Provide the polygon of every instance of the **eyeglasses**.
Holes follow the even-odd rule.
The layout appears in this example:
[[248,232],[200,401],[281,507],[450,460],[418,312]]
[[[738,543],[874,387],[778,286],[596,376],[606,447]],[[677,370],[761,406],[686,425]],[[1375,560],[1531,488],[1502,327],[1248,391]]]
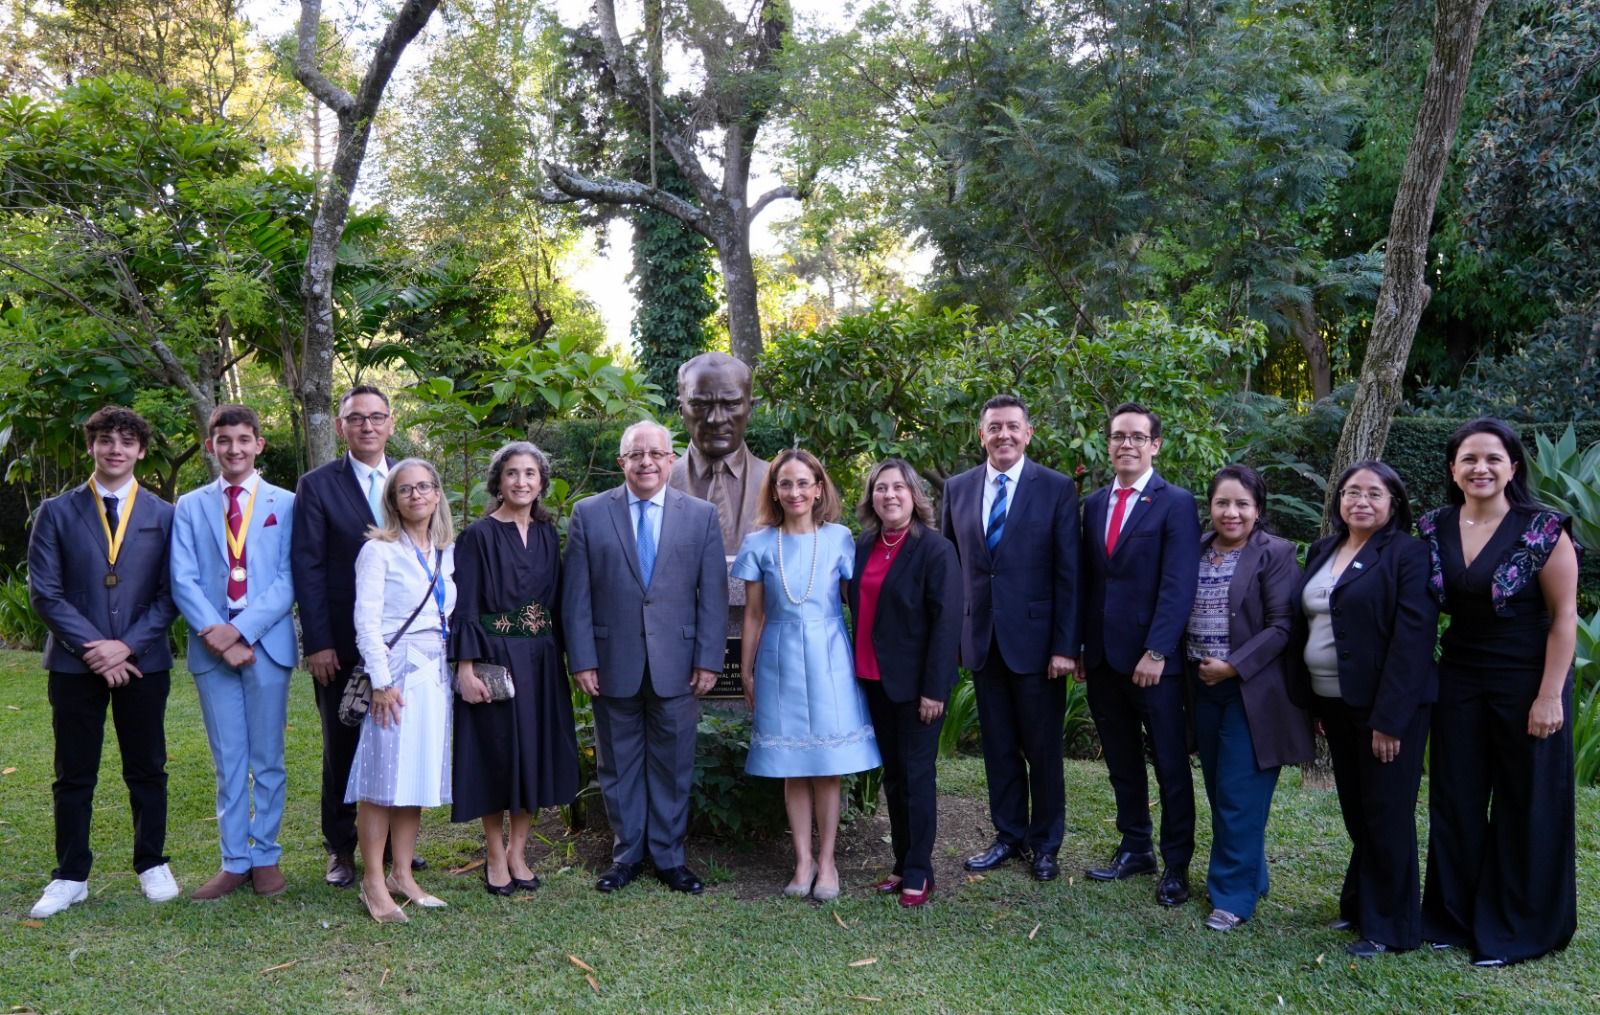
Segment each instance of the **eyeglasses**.
[[636,450],[622,454],[621,457],[630,464],[637,464],[643,461],[648,457],[651,461],[659,463],[673,457],[673,451],[657,450]]
[[375,429],[380,427],[391,418],[391,414],[386,412],[374,412],[369,414],[351,413],[341,418],[347,427],[359,429],[366,425]]
[[1375,489],[1364,490],[1356,488],[1345,488],[1340,491],[1341,499],[1347,503],[1356,503],[1364,499],[1373,504],[1379,504],[1389,499],[1390,495],[1387,491]]
[[402,498],[411,496],[413,493],[422,495],[426,495],[440,489],[439,485],[430,481],[420,481],[413,484],[403,484],[396,487],[396,495]]
[[819,485],[810,480],[803,479],[801,480],[782,480],[776,483],[776,488],[782,492],[805,492]]
[[1113,447],[1126,444],[1136,447],[1144,447],[1154,439],[1151,435],[1143,433],[1136,433],[1126,434],[1117,432],[1109,435],[1108,444]]

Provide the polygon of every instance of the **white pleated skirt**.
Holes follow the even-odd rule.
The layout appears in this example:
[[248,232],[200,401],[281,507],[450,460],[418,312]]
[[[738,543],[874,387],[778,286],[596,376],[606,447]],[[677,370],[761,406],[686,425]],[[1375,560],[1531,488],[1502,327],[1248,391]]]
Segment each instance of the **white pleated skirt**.
[[404,635],[388,653],[389,666],[403,699],[399,721],[379,728],[370,713],[362,724],[359,743],[348,782],[345,801],[401,807],[434,807],[451,803],[451,734],[453,684],[444,646],[437,630]]

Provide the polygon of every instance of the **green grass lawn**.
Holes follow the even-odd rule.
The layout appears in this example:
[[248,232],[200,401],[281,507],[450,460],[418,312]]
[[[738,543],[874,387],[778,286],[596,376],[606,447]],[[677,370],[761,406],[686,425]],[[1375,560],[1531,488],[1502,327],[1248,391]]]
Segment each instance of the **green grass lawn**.
[[[1204,931],[1203,870],[1196,869],[1197,900],[1171,911],[1155,906],[1151,878],[1115,885],[1087,884],[1080,871],[1114,846],[1109,792],[1101,765],[1068,761],[1069,837],[1061,861],[1073,880],[1038,886],[1016,865],[973,882],[958,874],[959,858],[987,841],[981,761],[962,759],[943,765],[939,896],[923,911],[904,911],[867,888],[887,855],[881,819],[851,827],[844,899],[828,907],[776,898],[788,845],[691,843],[690,858],[713,882],[702,898],[676,896],[649,880],[610,898],[592,890],[593,871],[608,847],[598,832],[540,845],[544,889],[512,900],[489,897],[472,874],[448,873],[477,855],[476,827],[450,825],[444,808],[425,819],[423,852],[433,864],[421,882],[451,903],[445,911],[416,912],[408,926],[377,926],[351,892],[323,886],[317,826],[319,740],[307,677],[298,674],[291,704],[289,808],[283,829],[289,893],[269,901],[244,893],[204,907],[181,899],[158,907],[143,900],[130,868],[128,817],[111,735],[97,801],[91,900],[35,927],[25,916],[54,865],[49,798],[51,743],[44,677],[33,654],[0,653],[0,781],[0,1012],[601,1011],[1153,1011],[1600,1011],[1596,845],[1600,795],[1585,789],[1579,800],[1580,928],[1572,947],[1553,959],[1497,971],[1473,970],[1464,954],[1421,952],[1357,963],[1342,951],[1348,935],[1325,930],[1347,853],[1332,792],[1304,790],[1293,771],[1282,780],[1271,831],[1274,888],[1253,922],[1226,936]],[[217,868],[210,762],[191,680],[176,677],[168,716],[171,804],[168,850],[186,892]],[[569,954],[594,967],[595,987]]]

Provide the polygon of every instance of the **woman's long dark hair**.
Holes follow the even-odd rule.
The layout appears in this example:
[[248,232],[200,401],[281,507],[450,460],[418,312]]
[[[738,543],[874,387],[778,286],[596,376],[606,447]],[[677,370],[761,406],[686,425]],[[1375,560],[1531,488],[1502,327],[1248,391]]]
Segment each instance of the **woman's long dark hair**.
[[1389,494],[1392,504],[1389,520],[1380,532],[1398,527],[1402,532],[1409,532],[1413,526],[1413,515],[1405,485],[1396,471],[1386,463],[1375,460],[1363,460],[1350,465],[1339,477],[1335,486],[1335,495],[1329,523],[1331,531],[1342,538],[1348,535],[1348,526],[1340,514],[1338,506],[1341,499],[1343,490],[1351,478],[1359,471],[1370,471],[1377,475]]
[[1503,421],[1490,417],[1482,417],[1464,424],[1454,432],[1447,445],[1445,461],[1447,499],[1451,505],[1460,506],[1465,503],[1465,494],[1455,482],[1453,470],[1454,461],[1461,445],[1468,437],[1479,434],[1489,434],[1499,439],[1515,469],[1505,489],[1507,500],[1514,508],[1537,509],[1543,507],[1532,494],[1528,483],[1525,450],[1517,434]]

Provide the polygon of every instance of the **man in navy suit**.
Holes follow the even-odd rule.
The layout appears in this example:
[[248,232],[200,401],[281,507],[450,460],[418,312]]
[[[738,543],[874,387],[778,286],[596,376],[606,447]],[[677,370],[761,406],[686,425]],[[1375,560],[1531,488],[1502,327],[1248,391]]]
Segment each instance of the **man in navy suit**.
[[175,602],[188,623],[187,663],[194,677],[216,772],[218,826],[222,857],[221,869],[190,896],[197,901],[215,901],[249,883],[256,895],[277,896],[287,888],[279,863],[281,848],[278,841],[286,790],[284,736],[290,675],[297,659],[290,560],[293,494],[267,482],[255,469],[256,458],[265,446],[256,412],[243,405],[219,405],[210,416],[205,448],[218,462],[220,477],[180,497],[176,508],[171,551],[171,587]]
[[352,669],[360,658],[354,632],[355,560],[365,541],[367,529],[380,520],[383,488],[391,463],[384,450],[395,426],[386,394],[365,384],[352,388],[341,400],[335,430],[348,446],[349,453],[302,476],[295,495],[291,563],[306,666],[313,677],[323,736],[321,827],[327,853],[326,882],[341,887],[355,883],[356,807],[343,801],[361,729],[341,723],[337,710]]
[[154,902],[172,899],[180,893],[164,852],[167,811],[164,720],[172,659],[167,633],[176,614],[168,581],[168,547],[174,508],[137,484],[133,469],[147,452],[152,430],[141,416],[123,407],[102,407],[83,426],[95,471],[88,482],[43,503],[33,524],[28,553],[30,602],[49,630],[44,652],[55,745],[55,779],[52,785],[57,867],[30,916],[44,919],[86,899],[91,860],[90,827],[108,706],[112,712],[133,819],[134,864],[144,895]]
[[1065,807],[1062,744],[1066,691],[1063,677],[1073,673],[1079,641],[1078,563],[1079,553],[1077,494],[1072,479],[1027,459],[1024,453],[1033,433],[1025,405],[1013,395],[997,395],[982,407],[978,436],[987,456],[986,463],[948,479],[943,494],[941,529],[954,543],[960,560],[965,606],[961,638],[961,663],[973,672],[992,821],[997,833],[992,846],[965,861],[966,870],[987,871],[1012,858],[1030,860],[1034,878],[1048,882],[1059,874],[1057,856],[1064,834]]
[[1156,871],[1145,769],[1144,732],[1149,735],[1161,797],[1161,850],[1165,868],[1156,890],[1159,904],[1177,906],[1189,899],[1187,871],[1193,853],[1195,810],[1189,760],[1181,643],[1196,593],[1200,532],[1194,495],[1165,481],[1154,471],[1153,462],[1161,447],[1161,423],[1156,414],[1135,403],[1123,403],[1112,412],[1108,433],[1109,451],[1116,481],[1086,498],[1083,525],[1083,557],[1085,570],[1084,665],[1088,703],[1101,741],[1116,802],[1121,842],[1109,865],[1086,871],[1094,880],[1115,880]]

